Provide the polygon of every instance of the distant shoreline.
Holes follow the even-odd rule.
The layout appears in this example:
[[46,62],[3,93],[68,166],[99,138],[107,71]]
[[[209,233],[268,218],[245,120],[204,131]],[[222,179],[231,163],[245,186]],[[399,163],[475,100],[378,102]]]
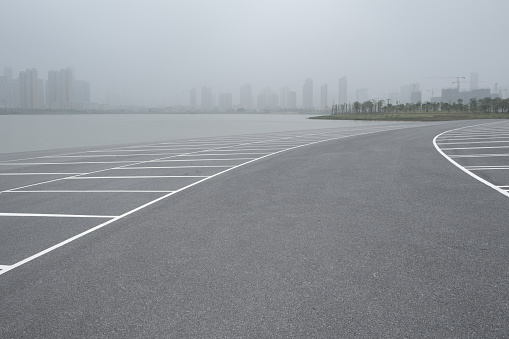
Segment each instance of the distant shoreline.
[[215,112],[203,112],[199,111],[189,112],[176,112],[154,111],[139,111],[121,110],[101,111],[97,110],[89,111],[54,111],[46,110],[24,111],[2,111],[0,108],[0,115],[13,115],[17,116],[26,115],[92,115],[119,114],[137,114],[141,115],[148,114],[175,115],[196,115],[200,114],[209,115],[221,114],[236,115],[257,114],[270,115],[278,114],[289,115],[316,115],[323,114],[323,112],[297,111],[263,111],[225,112],[213,111]]
[[350,113],[331,115],[313,116],[308,119],[337,120],[352,120],[375,121],[444,121],[463,120],[486,119],[509,119],[509,113],[476,113],[456,111],[452,112],[444,112],[438,111],[436,112],[424,112],[378,113]]

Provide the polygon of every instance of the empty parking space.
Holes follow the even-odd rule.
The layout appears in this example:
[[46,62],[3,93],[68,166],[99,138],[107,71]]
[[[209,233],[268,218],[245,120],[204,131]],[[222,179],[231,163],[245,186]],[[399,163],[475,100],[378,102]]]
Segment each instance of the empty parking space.
[[19,187],[24,186],[36,184],[41,182],[54,180],[56,179],[68,177],[70,175],[62,174],[32,174],[28,175],[0,175],[0,191],[8,190]]
[[509,185],[509,123],[505,121],[498,121],[498,122],[479,124],[472,126],[447,131],[435,137],[434,142],[435,146],[440,153],[459,168],[470,175],[474,178],[484,183],[509,197],[506,186]]
[[0,275],[85,234],[87,230],[96,230],[118,219],[140,210],[157,201],[171,197],[180,191],[238,167],[280,152],[320,142],[341,139],[347,137],[403,128],[422,126],[422,124],[395,124],[383,126],[368,126],[361,128],[343,128],[241,136],[221,138],[198,139],[100,149],[82,150],[78,152],[18,158],[10,156],[8,161],[0,162],[0,217],[1,227]]
[[43,191],[47,190],[54,191],[79,190],[88,190],[92,191],[109,190],[129,191],[130,190],[161,191],[175,191],[198,180],[195,178],[153,177],[140,175],[136,177],[127,176],[123,178],[119,177],[77,177],[70,179],[55,181],[29,187],[30,190],[39,191]]
[[98,218],[82,218],[48,217],[24,216],[0,216],[0,261],[1,265],[11,265],[48,248],[56,244],[91,228],[106,219]]
[[34,191],[24,192],[16,191],[0,194],[0,213],[24,213],[47,214],[55,214],[64,213],[75,215],[120,215],[126,212],[155,199],[167,193],[168,192],[158,192],[130,191],[126,192],[120,191],[113,192],[104,190],[102,191],[88,191],[77,190],[73,191]]

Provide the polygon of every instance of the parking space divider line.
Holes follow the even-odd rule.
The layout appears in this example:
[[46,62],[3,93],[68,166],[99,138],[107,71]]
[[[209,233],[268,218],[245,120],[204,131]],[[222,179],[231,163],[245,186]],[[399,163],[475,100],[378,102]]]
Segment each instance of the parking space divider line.
[[0,212],[0,217],[2,216],[19,217],[46,217],[67,218],[106,218],[110,219],[118,217],[116,216],[94,215],[81,215],[63,214],[59,214],[27,213],[6,213]]
[[467,174],[486,185],[492,188],[498,192],[509,198],[509,192],[506,191],[488,181],[473,173],[455,161],[448,155],[440,149],[440,148],[437,144],[437,140],[443,135],[451,131],[456,131],[475,126],[479,126],[500,123],[498,122],[490,122],[474,125],[462,127],[443,132],[437,135],[433,140],[433,144],[437,151],[445,158],[455,166]]
[[267,154],[255,159],[251,159],[245,162],[229,168],[202,179],[194,182],[177,190],[150,201],[127,212],[111,219],[105,222],[67,239],[20,261],[8,267],[7,269],[0,271],[0,275],[4,274],[41,256],[95,231],[132,214],[167,198],[194,186],[240,167],[265,158],[281,153],[307,146],[330,141],[343,139],[351,137],[377,133],[384,131],[392,131],[407,128],[415,128],[423,125],[414,125],[398,125],[394,127],[387,126],[387,129],[374,131],[372,130],[360,132],[352,135],[337,136],[291,147]]

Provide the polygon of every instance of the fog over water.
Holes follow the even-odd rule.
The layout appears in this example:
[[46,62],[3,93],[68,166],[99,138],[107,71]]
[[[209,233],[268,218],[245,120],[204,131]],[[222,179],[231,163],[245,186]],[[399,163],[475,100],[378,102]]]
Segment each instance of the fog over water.
[[260,133],[354,126],[367,126],[387,124],[391,122],[328,121],[306,119],[309,116],[289,114],[145,114],[95,114],[92,115],[0,115],[0,134],[2,138],[0,145],[0,154],[6,153],[45,150],[78,147],[95,146],[106,147],[110,145],[208,137]]
[[90,81],[92,102],[112,101],[116,104],[153,106],[189,103],[189,89],[208,85],[217,93],[232,92],[234,103],[238,101],[239,87],[250,82],[255,96],[261,88],[269,86],[277,90],[285,85],[296,92],[300,103],[304,80],[309,77],[313,79],[315,93],[327,82],[330,101],[338,96],[338,79],[343,76],[348,77],[349,99],[355,100],[355,89],[367,88],[371,97],[386,98],[387,93],[399,90],[402,85],[419,82],[425,100],[430,97],[429,90],[452,87],[455,76],[469,77],[470,72],[478,72],[481,86],[492,88],[496,82],[505,98],[509,84],[507,14],[509,10],[509,0],[435,0],[422,1],[394,0],[277,0],[200,0],[172,1],[96,0],[80,1],[58,0],[2,0],[0,27],[2,41],[0,67],[11,66],[15,74],[28,68],[36,68],[41,78],[46,79],[48,71],[71,67],[76,78]]

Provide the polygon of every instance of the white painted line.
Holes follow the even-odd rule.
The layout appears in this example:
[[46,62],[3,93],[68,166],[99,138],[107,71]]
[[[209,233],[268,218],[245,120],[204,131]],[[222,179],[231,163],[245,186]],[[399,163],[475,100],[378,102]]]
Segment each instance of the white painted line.
[[117,216],[92,215],[82,215],[60,214],[47,214],[27,213],[0,213],[0,216],[4,216],[25,217],[45,217],[66,218],[117,218]]
[[121,163],[125,164],[129,163],[130,164],[134,164],[138,162],[139,161],[109,161],[107,162],[51,162],[31,163],[2,163],[1,165],[15,166],[24,165],[66,165],[85,164],[112,164]]
[[30,176],[49,175],[77,175],[82,173],[0,173],[0,176]]
[[[108,225],[131,214],[136,212],[191,187],[240,167],[251,163],[258,160],[262,159],[284,152],[310,145],[329,141],[342,139],[354,136],[358,136],[380,132],[384,130],[379,130],[375,131],[371,131],[361,132],[355,135],[342,136],[338,136],[313,142],[308,144],[296,146],[267,154],[258,158],[252,159],[240,164],[226,169],[222,171],[192,183],[175,191],[164,195],[147,203],[125,213],[117,217],[107,221],[83,232],[65,240],[48,248],[22,260],[10,266],[7,269],[0,271],[0,275],[7,273],[7,272],[50,252],[71,242]],[[426,125],[422,124],[403,124],[390,128],[389,127],[384,131],[391,131],[403,128],[413,128],[423,126],[429,126],[429,124]]]
[[233,166],[208,165],[198,165],[194,166],[192,165],[190,166],[162,166],[142,167],[128,167],[118,168],[118,170],[129,170],[148,169],[171,169],[200,168],[229,168]]
[[18,190],[14,191],[7,191],[2,193],[170,193],[175,191],[167,190]]
[[481,137],[467,137],[449,138],[441,138],[441,141],[448,140],[453,140],[451,141],[460,140],[475,140],[484,139],[488,140],[495,139],[493,140],[502,139],[508,139],[509,137],[509,136],[504,137],[500,136],[501,137],[487,137],[489,138]]
[[155,156],[166,155],[179,154],[177,153],[165,153],[161,154],[115,154],[95,155],[66,155],[48,156],[40,157],[45,159],[52,158],[88,158],[109,157],[122,157],[149,156]]
[[471,171],[488,170],[508,170],[509,168],[509,166],[504,166],[506,167],[488,167],[470,168],[466,168]]
[[445,150],[466,150],[483,149],[496,149],[505,148],[509,148],[509,146],[486,146],[482,147],[471,147],[453,148],[440,148],[444,151]]
[[509,167],[509,165],[479,165],[475,166],[464,166],[464,168],[468,169],[485,168],[504,168]]
[[255,155],[266,154],[269,152],[257,153],[249,153],[245,152],[247,153],[222,153],[218,154],[214,153],[203,153],[189,154],[185,154],[179,155],[183,157],[200,156],[218,156],[237,155]]
[[82,177],[84,176],[76,177],[72,177],[66,179],[68,180],[77,180],[98,179],[143,179],[164,178],[204,178],[208,176],[192,176],[188,175],[190,176],[98,176]]
[[[241,148],[223,149],[217,149],[213,151],[216,152],[225,152],[223,153],[229,152],[248,151],[266,151],[273,150],[275,151],[283,149],[284,148],[279,147],[277,148],[271,147],[267,147],[269,148]],[[199,154],[201,153],[196,153]],[[245,153],[240,153],[243,154]]]
[[190,162],[197,161],[195,162],[206,161],[231,161],[246,160],[257,159],[255,158],[241,158],[221,159],[205,159],[198,158],[194,159],[172,159],[164,160],[150,161],[153,162]]
[[466,155],[449,155],[449,157],[454,158],[472,158],[478,157],[482,158],[489,157],[505,157],[509,156],[509,154],[468,154]]
[[[108,151],[102,150],[86,151],[86,153],[98,153],[117,152],[149,152],[160,151],[164,151],[177,150],[175,149],[165,149],[159,148],[155,149],[151,148],[153,149],[116,149],[106,150]],[[76,153],[77,156],[80,153]]]
[[467,142],[437,142],[438,145],[448,145],[465,144],[480,144],[503,143],[509,143],[509,141],[507,140],[505,141],[485,141]]
[[[453,160],[445,153],[440,149],[436,142],[439,137],[449,131],[446,131],[436,136],[433,140],[433,143],[437,151],[445,158],[455,166],[464,172],[477,180],[499,192],[509,198],[509,192],[508,192],[493,184],[473,173],[457,163]],[[450,130],[451,131],[461,130],[472,126],[467,126]],[[475,125],[473,126],[477,126],[489,124],[495,124],[493,123],[486,123],[482,124]]]
[[10,266],[8,265],[0,265],[0,270],[5,270],[10,268]]

